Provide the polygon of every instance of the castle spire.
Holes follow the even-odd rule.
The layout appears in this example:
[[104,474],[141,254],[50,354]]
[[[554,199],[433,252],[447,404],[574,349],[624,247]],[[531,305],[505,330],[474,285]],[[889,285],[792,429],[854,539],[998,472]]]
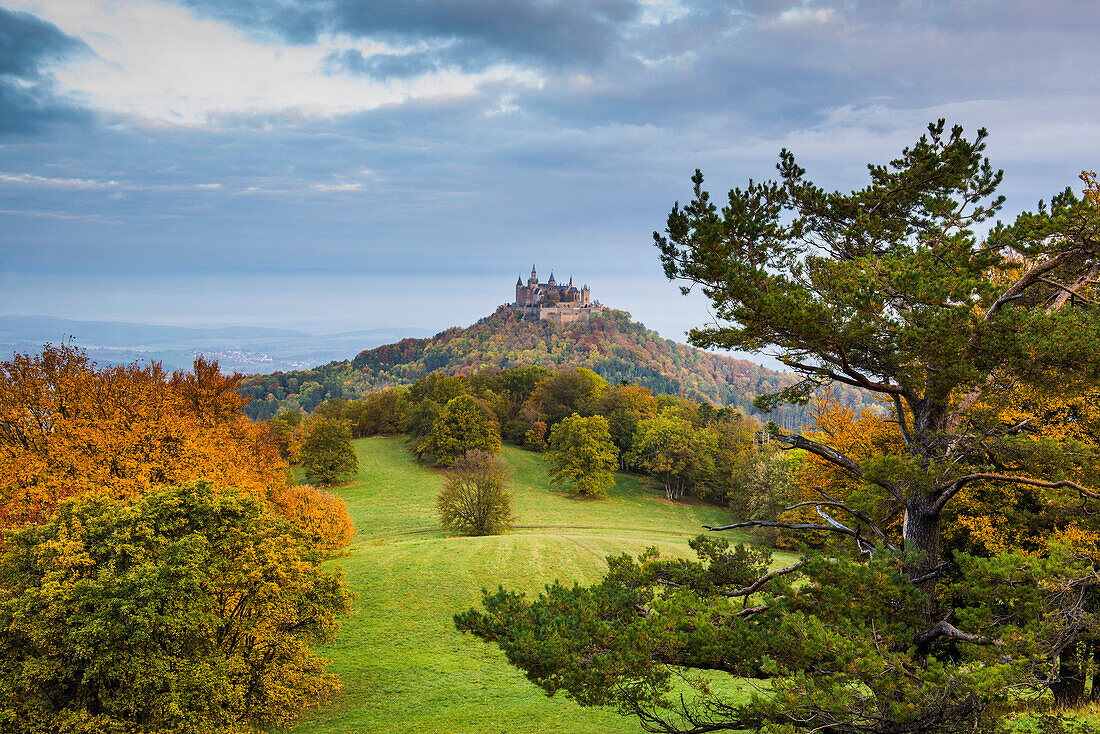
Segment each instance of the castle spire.
[[517,281],[516,285],[521,287],[523,285],[522,283],[521,276],[517,276]]

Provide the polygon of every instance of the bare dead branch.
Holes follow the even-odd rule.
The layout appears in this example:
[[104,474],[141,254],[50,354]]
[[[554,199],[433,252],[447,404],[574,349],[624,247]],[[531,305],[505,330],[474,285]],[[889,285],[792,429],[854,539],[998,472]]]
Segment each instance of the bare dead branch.
[[723,592],[725,596],[732,597],[747,596],[757,591],[765,584],[774,578],[791,573],[799,569],[805,564],[805,560],[800,560],[792,565],[766,573],[751,584],[735,591]]
[[[864,471],[856,462],[844,454],[832,448],[806,438],[800,435],[790,434],[780,434],[775,437],[778,442],[789,444],[791,448],[799,448],[819,456],[844,469],[854,476],[860,478],[864,477]],[[895,483],[875,479],[874,483],[885,489],[897,500],[903,501],[902,493]]]
[[938,623],[930,629],[914,635],[914,643],[919,647],[926,646],[933,640],[941,636],[972,644],[1001,646],[1002,642],[1000,640],[964,632],[944,620]]

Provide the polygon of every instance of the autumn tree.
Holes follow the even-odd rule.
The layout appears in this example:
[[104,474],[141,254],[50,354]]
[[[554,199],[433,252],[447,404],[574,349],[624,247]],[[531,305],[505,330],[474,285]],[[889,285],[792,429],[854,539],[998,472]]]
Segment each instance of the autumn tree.
[[[804,400],[828,382],[860,388],[885,399],[902,441],[898,449],[857,460],[821,437],[773,431],[775,440],[823,459],[874,493],[860,506],[823,491],[814,499],[817,521],[780,524],[787,529],[819,531],[847,539],[846,552],[807,558],[774,572],[743,552],[704,550],[697,565],[644,558],[615,562],[603,584],[529,602],[503,591],[485,598],[492,615],[469,614],[459,625],[500,644],[512,660],[549,691],[564,689],[583,703],[616,705],[635,714],[653,732],[697,732],[747,728],[792,731],[873,732],[991,730],[1003,708],[1023,704],[1009,690],[1040,692],[1052,683],[1059,650],[1092,622],[1080,596],[1100,583],[1093,560],[1051,544],[1028,564],[1011,557],[944,556],[941,544],[947,512],[961,492],[978,483],[1071,492],[1086,506],[1100,498],[1093,481],[1095,453],[1056,439],[1031,441],[1024,426],[984,407],[996,396],[1024,384],[1042,392],[1067,385],[1095,388],[1100,380],[1100,321],[1095,310],[1100,259],[1100,207],[1068,190],[1010,224],[996,224],[983,240],[974,234],[1003,204],[993,195],[1002,177],[984,156],[985,130],[971,140],[940,122],[890,164],[869,166],[869,185],[850,193],[828,192],[810,182],[789,151],[780,154],[780,179],[733,189],[719,209],[696,171],[692,201],[672,208],[664,234],[654,233],[667,275],[699,288],[712,302],[717,324],[691,332],[692,343],[705,348],[772,350],[803,381],[756,403],[762,408]],[[672,695],[669,665],[767,679],[770,686],[745,702],[731,702],[703,681],[694,700]],[[586,650],[585,671],[554,650]],[[553,628],[536,629],[531,622],[550,612]],[[749,521],[726,527],[772,526],[776,521]]]
[[178,372],[169,377],[158,363],[100,368],[75,347],[46,345],[38,355],[17,354],[0,365],[0,525],[10,526],[45,518],[63,499],[95,492],[121,498],[135,496],[162,485],[207,478],[219,487],[235,487],[260,495],[285,483],[286,467],[266,426],[252,424],[240,411],[241,398],[231,391],[238,377],[222,377],[216,363],[197,358],[193,376]]
[[310,647],[329,639],[337,627],[336,618],[349,612],[351,598],[338,571],[322,566],[322,557],[301,546],[254,496],[215,491],[206,482],[159,489],[126,503],[96,495],[62,504],[43,525],[30,524],[10,535],[0,562],[0,717],[3,730],[15,734],[60,731],[88,734],[103,732],[258,732],[292,725],[304,707],[317,704],[338,688],[338,681]]
[[324,490],[310,485],[298,485],[277,489],[269,498],[269,502],[276,513],[289,521],[296,531],[297,536],[309,547],[328,553],[344,548],[349,544],[355,533],[346,502]]
[[209,360],[200,355],[194,361],[192,371],[180,370],[173,372],[168,384],[184,403],[188,411],[195,416],[207,422],[223,422],[233,420],[240,416],[247,399],[238,394],[237,390],[243,378],[242,374],[223,375],[217,360]]
[[300,411],[296,410],[283,410],[270,419],[266,423],[280,457],[286,461],[297,464],[300,460],[300,449],[302,418]]
[[300,449],[302,466],[308,479],[326,486],[331,486],[339,482],[341,478],[352,474],[358,469],[358,460],[351,442],[351,430],[344,421],[321,417],[310,420],[305,429]]
[[437,505],[441,527],[450,531],[472,536],[496,535],[505,532],[514,520],[511,501],[511,494],[506,488],[511,472],[502,458],[481,450],[470,450],[451,464],[447,472],[444,487],[437,497]]
[[547,460],[550,464],[548,474],[552,484],[568,484],[572,493],[584,496],[596,496],[606,494],[606,489],[615,484],[613,474],[617,461],[617,451],[612,441],[607,420],[602,416],[582,417],[576,413],[562,420],[551,428]]
[[389,388],[371,393],[362,400],[363,408],[359,413],[357,419],[357,426],[361,436],[383,435],[392,435],[400,432],[402,414],[407,390],[400,388]]
[[491,453],[499,453],[500,449],[499,427],[473,397],[468,395],[459,395],[448,402],[433,425],[424,447],[425,451],[435,456],[437,466],[448,466],[469,450],[479,450]]
[[620,469],[627,469],[628,457],[640,421],[653,417],[658,413],[657,402],[654,398],[651,391],[637,385],[625,384],[610,387],[600,395],[597,405],[597,412],[607,418],[612,440],[619,452]]
[[569,368],[550,373],[537,385],[532,394],[532,401],[538,405],[547,425],[551,426],[575,413],[584,416],[590,416],[595,413],[599,398],[609,385],[604,379],[590,370],[583,368]]

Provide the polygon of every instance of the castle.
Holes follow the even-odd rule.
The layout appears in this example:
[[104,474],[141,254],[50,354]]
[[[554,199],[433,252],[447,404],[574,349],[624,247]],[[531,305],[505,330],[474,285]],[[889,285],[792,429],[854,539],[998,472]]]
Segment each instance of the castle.
[[552,273],[547,283],[539,283],[534,264],[526,285],[517,277],[514,303],[505,305],[501,309],[510,309],[525,316],[533,316],[560,324],[589,319],[594,315],[602,313],[603,308],[599,302],[590,301],[590,288],[586,285],[579,289],[574,286],[571,277],[568,284],[558,284]]

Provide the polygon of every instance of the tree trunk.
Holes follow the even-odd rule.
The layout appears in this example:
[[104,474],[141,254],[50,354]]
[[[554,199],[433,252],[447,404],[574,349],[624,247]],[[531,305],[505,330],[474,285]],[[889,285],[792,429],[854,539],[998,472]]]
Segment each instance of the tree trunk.
[[1090,643],[1092,653],[1093,669],[1094,673],[1092,677],[1091,684],[1090,700],[1094,702],[1100,702],[1100,640],[1095,640]]
[[1072,643],[1063,649],[1059,655],[1058,678],[1050,685],[1056,707],[1078,707],[1084,703],[1085,691],[1085,671],[1082,665],[1077,643]]
[[[939,562],[941,526],[941,514],[928,511],[923,500],[910,503],[905,512],[903,527],[903,537],[908,550],[919,552],[920,557],[912,560],[904,570],[912,579],[928,576]],[[932,619],[937,578],[933,576],[915,585],[925,597],[925,617]]]

